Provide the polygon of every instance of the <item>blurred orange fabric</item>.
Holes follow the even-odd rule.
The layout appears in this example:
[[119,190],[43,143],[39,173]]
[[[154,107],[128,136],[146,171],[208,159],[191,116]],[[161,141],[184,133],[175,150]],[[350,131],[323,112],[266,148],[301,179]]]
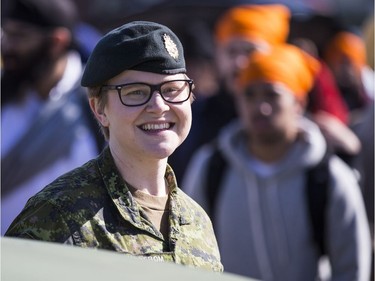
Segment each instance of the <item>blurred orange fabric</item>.
[[317,74],[320,68],[320,63],[314,58],[294,45],[286,44],[281,44],[271,48],[269,52],[256,52],[251,55],[251,59],[248,66],[239,76],[239,83],[240,87],[244,87],[256,81],[260,81],[276,83],[279,82],[287,86],[299,100],[304,100],[307,96],[314,83]]
[[234,7],[228,10],[217,22],[215,30],[215,37],[217,42],[222,43],[231,38],[236,37],[240,37],[252,40],[262,40],[272,44],[282,43],[286,41],[289,31],[290,12],[288,8],[282,5],[276,4],[272,4],[268,5],[243,5]]
[[335,64],[339,63],[343,56],[349,59],[359,71],[366,63],[366,49],[365,44],[363,39],[355,34],[350,32],[340,32],[328,43],[325,53],[325,59],[329,65]]

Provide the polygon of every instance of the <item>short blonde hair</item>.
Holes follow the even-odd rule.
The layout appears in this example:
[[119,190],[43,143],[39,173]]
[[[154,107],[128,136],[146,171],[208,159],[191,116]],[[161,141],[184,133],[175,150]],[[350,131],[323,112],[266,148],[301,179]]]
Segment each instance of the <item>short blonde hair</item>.
[[[101,88],[101,86],[96,86],[98,87],[88,87],[88,98],[91,99],[91,98],[96,99],[100,110],[104,110],[104,108],[106,105],[108,100],[108,96],[106,91],[102,91]],[[109,129],[106,127],[105,127],[98,121],[101,131],[107,141],[109,140]]]

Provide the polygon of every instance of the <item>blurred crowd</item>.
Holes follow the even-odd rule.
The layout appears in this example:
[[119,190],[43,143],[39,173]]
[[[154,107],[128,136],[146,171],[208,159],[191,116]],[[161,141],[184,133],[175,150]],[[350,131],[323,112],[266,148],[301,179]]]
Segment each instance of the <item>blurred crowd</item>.
[[[218,240],[225,271],[263,280],[309,280],[314,280],[319,269],[322,280],[373,280],[374,226],[374,19],[372,10],[354,25],[344,22],[332,14],[322,14],[312,10],[301,14],[277,1],[264,5],[250,3],[180,7],[172,1],[157,1],[150,7],[141,7],[121,18],[117,17],[110,23],[93,17],[86,1],[34,0],[2,1],[1,80],[1,232],[2,236],[30,197],[58,176],[84,163],[98,154],[106,143],[89,109],[85,92],[80,85],[82,71],[93,47],[110,26],[136,19],[159,22],[168,26],[179,36],[185,49],[188,76],[194,80],[193,126],[188,137],[169,159],[181,188],[205,208],[212,220]],[[309,212],[303,191],[306,187],[305,170],[323,161],[327,154],[334,159],[328,163],[329,178],[323,214],[326,219],[317,227],[323,234],[324,249],[321,253],[311,239],[315,231],[309,223]],[[214,175],[214,187],[209,186],[210,168],[223,162]],[[277,134],[266,130],[273,126],[277,128]],[[288,90],[280,89],[279,84],[288,85]],[[321,263],[325,256],[329,263]]]

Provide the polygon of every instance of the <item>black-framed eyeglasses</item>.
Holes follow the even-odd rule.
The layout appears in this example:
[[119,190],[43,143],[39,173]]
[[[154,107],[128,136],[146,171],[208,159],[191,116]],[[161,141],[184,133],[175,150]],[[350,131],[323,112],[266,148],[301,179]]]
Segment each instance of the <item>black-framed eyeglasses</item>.
[[100,90],[117,90],[120,99],[122,104],[126,106],[140,106],[146,104],[151,98],[154,92],[156,91],[160,94],[164,101],[174,104],[182,103],[188,100],[194,87],[194,82],[190,79],[182,79],[178,80],[174,80],[166,81],[160,84],[152,85],[145,83],[138,82],[118,85],[103,85]]

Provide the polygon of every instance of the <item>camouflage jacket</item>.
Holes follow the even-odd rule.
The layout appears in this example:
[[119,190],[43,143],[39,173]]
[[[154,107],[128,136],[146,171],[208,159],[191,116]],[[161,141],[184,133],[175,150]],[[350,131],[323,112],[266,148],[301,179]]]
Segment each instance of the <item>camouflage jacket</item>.
[[115,165],[109,149],[107,147],[98,157],[58,178],[29,200],[23,210],[9,228],[5,235],[74,245],[86,248],[95,248],[111,250],[161,261],[168,261],[218,271],[223,271],[218,248],[211,222],[207,215],[199,205],[178,188],[174,174],[169,165],[165,175],[170,190],[169,239],[165,240],[159,230],[156,229],[143,213],[142,209],[133,198],[126,184]]

